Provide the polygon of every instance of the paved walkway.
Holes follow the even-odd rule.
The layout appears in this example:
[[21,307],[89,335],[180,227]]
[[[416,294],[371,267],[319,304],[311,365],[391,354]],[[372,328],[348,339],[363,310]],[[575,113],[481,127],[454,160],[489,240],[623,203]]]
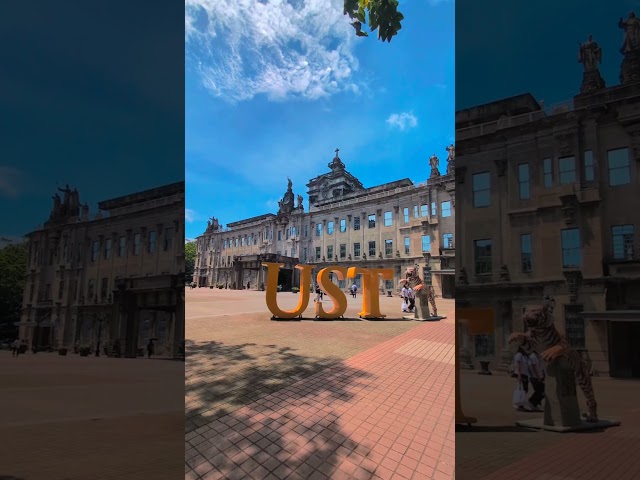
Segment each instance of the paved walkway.
[[9,351],[0,351],[0,476],[25,480],[135,480],[146,478],[173,480],[180,478],[183,452],[184,397],[183,393],[184,363],[164,360],[98,358],[73,355],[63,356],[48,353],[26,354],[14,359]]
[[[185,479],[241,478],[270,479],[392,479],[452,479],[454,470],[454,449],[453,400],[454,386],[453,321],[453,317],[440,323],[396,322],[410,327],[408,331],[369,348],[344,361],[336,362],[248,403],[216,417],[187,434]],[[346,340],[338,335],[347,324],[363,330],[381,328],[379,324],[394,325],[392,322],[268,322],[264,326],[269,331],[314,328],[322,328],[327,336],[333,330],[333,342],[316,340],[316,351]],[[191,335],[187,318],[187,337]]]
[[[515,421],[544,415],[515,411],[510,405],[514,379],[495,371],[493,376],[482,376],[472,371],[463,371],[461,378],[461,389],[464,413],[478,417],[478,423],[471,429],[457,427],[456,442],[457,480],[575,480],[582,479],[605,480],[628,480],[640,478],[640,458],[637,454],[640,448],[640,410],[636,400],[640,395],[640,382],[631,380],[618,380],[607,377],[592,377],[596,393],[601,417],[621,420],[621,426],[595,432],[562,434],[528,429],[515,426]],[[584,399],[578,390],[578,398],[584,412]]]

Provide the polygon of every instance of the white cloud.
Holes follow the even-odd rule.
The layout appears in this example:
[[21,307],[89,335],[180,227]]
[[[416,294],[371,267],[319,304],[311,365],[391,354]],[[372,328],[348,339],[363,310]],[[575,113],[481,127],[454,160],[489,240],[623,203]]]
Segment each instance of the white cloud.
[[358,63],[352,52],[356,37],[347,17],[343,13],[343,0],[238,0],[231,2],[224,0],[185,0],[185,31],[187,46],[187,56],[192,66],[201,76],[203,84],[215,95],[232,101],[247,100],[262,93],[272,100],[280,100],[293,96],[314,100],[346,89],[353,92],[360,91],[351,76],[358,68]]
[[196,218],[196,213],[194,210],[186,208],[185,211],[185,221],[188,223],[193,223]]
[[19,192],[18,186],[21,173],[18,169],[12,167],[6,166],[0,166],[0,196],[14,198],[18,196]]
[[410,112],[404,112],[399,114],[395,113],[390,115],[387,119],[386,122],[389,126],[397,128],[402,131],[408,128],[413,128],[417,126],[418,120],[414,114]]

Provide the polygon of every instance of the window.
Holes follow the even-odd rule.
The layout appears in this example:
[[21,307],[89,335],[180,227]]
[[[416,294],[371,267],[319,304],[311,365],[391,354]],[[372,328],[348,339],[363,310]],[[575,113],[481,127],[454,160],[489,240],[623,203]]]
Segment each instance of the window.
[[148,252],[153,254],[156,250],[157,246],[157,232],[155,231],[151,231],[149,232],[148,245]]
[[346,258],[346,244],[340,244],[340,258],[342,259]]
[[475,275],[486,275],[492,273],[492,241],[489,239],[474,240],[474,249],[475,271]]
[[342,233],[346,232],[347,225],[346,224],[346,219],[341,219],[340,222],[340,232]]
[[403,210],[403,217],[404,223],[409,223],[409,208],[405,207]]
[[446,249],[452,249],[454,248],[453,239],[453,234],[451,233],[446,233],[444,234],[443,235],[443,248]]
[[483,172],[472,175],[473,204],[475,208],[488,207],[490,206],[490,172]]
[[413,207],[414,217],[414,218],[418,218],[419,216],[419,210],[417,205]]
[[630,183],[630,165],[628,152],[628,148],[617,149],[608,151],[609,186],[616,186]]
[[437,214],[437,206],[436,202],[431,202],[431,216],[435,217]]
[[404,240],[404,246],[405,254],[409,255],[410,253],[410,237],[405,237]]
[[238,247],[238,243],[239,241],[237,237],[236,236],[234,243],[234,244],[236,248]]
[[360,217],[356,215],[353,220],[353,229],[356,230],[360,230]]
[[62,299],[64,294],[64,280],[60,280],[59,283],[58,295],[58,299]]
[[634,254],[633,250],[634,244],[634,225],[619,225],[617,226],[612,226],[613,259],[634,259]]
[[558,162],[559,164],[559,184],[568,184],[576,182],[576,164],[574,155],[567,157],[559,158]]
[[359,258],[361,254],[361,248],[360,243],[354,243],[353,246],[354,252],[354,256],[355,258]]
[[92,263],[96,261],[99,255],[100,247],[100,242],[98,241],[93,241],[92,246],[91,259]]
[[386,239],[385,242],[385,255],[388,256],[392,255],[393,253],[393,240],[389,239]]
[[111,258],[112,246],[113,240],[110,238],[108,238],[105,243],[104,259],[109,259]]
[[317,224],[316,225],[316,236],[318,237],[322,236],[322,225],[323,224],[319,223]]
[[277,240],[280,241],[282,240],[282,231],[278,230],[277,233]]
[[595,171],[593,154],[594,153],[590,150],[584,152],[583,157],[583,164],[584,176],[583,178],[585,182],[590,182],[594,181],[595,177]]
[[302,252],[302,261],[304,264],[307,260],[307,258],[308,252],[307,247],[303,247]]
[[141,234],[137,232],[134,236],[133,255],[137,257],[140,253],[141,243]]
[[581,266],[581,245],[580,232],[578,228],[573,228],[569,229],[563,229],[561,233],[562,252],[563,268],[575,268]]
[[532,271],[532,243],[531,234],[522,234],[520,237],[521,261],[521,266],[522,272],[527,273]]
[[257,235],[254,234],[253,237],[253,245],[257,245]]
[[489,334],[482,334],[474,335],[474,339],[475,355],[477,357],[490,357],[490,358],[495,356],[495,333]]
[[[164,243],[163,247],[165,252],[166,251],[171,250],[173,247],[173,240],[174,234],[172,226],[164,229]],[[226,247],[226,239],[225,241],[225,249]]]
[[126,237],[122,235],[119,239],[118,254],[119,257],[123,257],[126,256]]
[[93,279],[89,279],[88,281],[87,294],[88,299],[92,299],[94,297],[95,291],[95,280]]
[[290,235],[291,229],[289,228],[286,229],[286,234],[285,238],[288,239],[290,238]]
[[68,259],[68,238],[65,237],[64,239],[63,246],[63,252],[62,257],[64,261],[67,261]]
[[390,291],[392,291],[394,288],[394,281],[392,280],[385,280],[385,290]]
[[553,186],[553,163],[551,158],[545,158],[543,161],[543,183],[545,188],[549,188]]
[[108,278],[102,278],[101,285],[101,291],[100,295],[102,299],[106,298],[108,289]]
[[374,214],[372,214],[368,216],[368,226],[371,230],[371,228],[375,228],[376,224],[376,215]]
[[392,226],[393,222],[392,217],[392,212],[390,211],[386,211],[384,214],[384,226]]
[[304,225],[304,236],[306,239],[309,235],[309,225]]
[[428,205],[424,204],[422,205],[420,205],[420,217],[426,217],[428,214]]
[[430,235],[422,235],[421,239],[422,251],[423,253],[432,251],[431,250],[431,244]]
[[565,336],[570,345],[576,348],[585,348],[585,327],[584,320],[581,314],[583,309],[581,305],[565,305],[564,309],[565,325]]
[[251,245],[251,241],[252,239],[251,235],[248,235],[247,238],[247,246],[250,246]]
[[333,221],[329,221],[327,224],[327,233],[328,235],[332,235],[334,230],[334,223]]
[[[290,256],[293,258],[295,258],[296,252],[295,246],[291,248]],[[286,249],[285,251],[285,257],[286,255]]]
[[441,215],[443,218],[450,217],[451,215],[451,202],[449,201],[443,201],[445,202],[441,202]]
[[315,247],[316,256],[316,260],[320,260],[321,256],[321,247]]
[[519,194],[519,199],[530,199],[530,178],[529,165],[528,163],[518,164],[518,172]]
[[333,258],[333,245],[329,245],[328,247],[327,245],[327,260],[332,260]]
[[374,241],[369,241],[368,246],[369,244],[369,251],[368,255],[371,257],[375,257],[376,251],[376,242]]

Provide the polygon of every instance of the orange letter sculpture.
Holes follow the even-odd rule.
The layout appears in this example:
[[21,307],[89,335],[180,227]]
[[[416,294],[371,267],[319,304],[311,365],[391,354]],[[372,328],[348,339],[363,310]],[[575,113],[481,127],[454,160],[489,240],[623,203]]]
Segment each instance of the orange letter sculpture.
[[321,303],[317,305],[317,313],[321,318],[328,319],[335,319],[343,316],[347,308],[347,300],[343,291],[329,279],[329,272],[335,272],[339,280],[346,280],[347,268],[340,265],[321,269],[317,275],[317,281],[321,289],[326,292],[333,302],[334,304],[333,308],[329,311],[325,312]]
[[362,299],[362,311],[358,314],[360,318],[382,318],[387,317],[380,312],[378,286],[378,275],[381,275],[384,280],[393,280],[393,269],[368,269],[356,267],[349,267],[347,277],[350,278],[355,278],[358,274],[362,275],[363,288]]
[[269,309],[273,316],[282,319],[291,319],[302,316],[303,312],[307,309],[309,301],[311,274],[314,266],[308,265],[296,265],[295,269],[301,270],[299,299],[297,307],[293,310],[284,311],[279,308],[277,302],[277,298],[278,276],[280,268],[285,265],[281,263],[265,263],[261,264],[267,268],[266,295],[266,302]]

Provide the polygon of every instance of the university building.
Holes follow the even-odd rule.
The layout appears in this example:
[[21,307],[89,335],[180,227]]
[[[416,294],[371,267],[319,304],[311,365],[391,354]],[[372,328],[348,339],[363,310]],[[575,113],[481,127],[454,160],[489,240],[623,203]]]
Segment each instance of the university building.
[[28,234],[29,252],[27,278],[19,327],[20,340],[31,348],[58,348],[99,350],[103,353],[114,354],[114,345],[119,345],[121,356],[136,357],[151,338],[155,341],[155,354],[177,358],[181,354],[184,332],[184,181],[100,202],[98,214],[90,218],[88,206],[80,204],[77,190],[59,189],[64,196],[54,195],[51,215],[42,227]]
[[[300,284],[296,264],[314,264],[316,271],[330,265],[394,269],[394,280],[380,282],[380,292],[396,291],[400,280],[406,276],[406,268],[418,265],[429,268],[437,295],[453,298],[455,282],[455,197],[453,172],[455,152],[452,144],[448,149],[448,160],[442,175],[439,170],[439,158],[431,156],[431,174],[427,181],[417,184],[405,179],[367,188],[347,170],[337,153],[328,165],[329,171],[310,180],[306,186],[309,208],[305,210],[302,196],[294,194],[291,180],[281,201],[279,211],[231,223],[224,229],[214,217],[204,233],[197,238],[197,253],[194,281],[198,286],[220,286],[237,289],[244,288],[258,289],[265,281],[266,270],[261,262],[284,262],[278,281],[284,291]],[[349,286],[348,281],[334,278],[334,282],[345,288]],[[354,281],[361,288],[360,277]]]
[[640,377],[640,358],[634,339],[640,338],[640,263],[636,230],[640,225],[640,82],[640,71],[631,76],[628,58],[621,71],[621,85],[606,88],[596,69],[586,70],[581,92],[565,105],[545,109],[530,93],[456,112],[456,133],[458,160],[455,173],[458,202],[458,269],[456,285],[456,307],[493,308],[496,315],[496,332],[489,335],[469,335],[463,331],[460,361],[470,367],[480,360],[489,360],[494,368],[511,364],[513,354],[506,342],[511,332],[524,330],[521,316],[524,305],[540,303],[546,294],[555,299],[555,325],[587,360],[595,374],[619,377]]

